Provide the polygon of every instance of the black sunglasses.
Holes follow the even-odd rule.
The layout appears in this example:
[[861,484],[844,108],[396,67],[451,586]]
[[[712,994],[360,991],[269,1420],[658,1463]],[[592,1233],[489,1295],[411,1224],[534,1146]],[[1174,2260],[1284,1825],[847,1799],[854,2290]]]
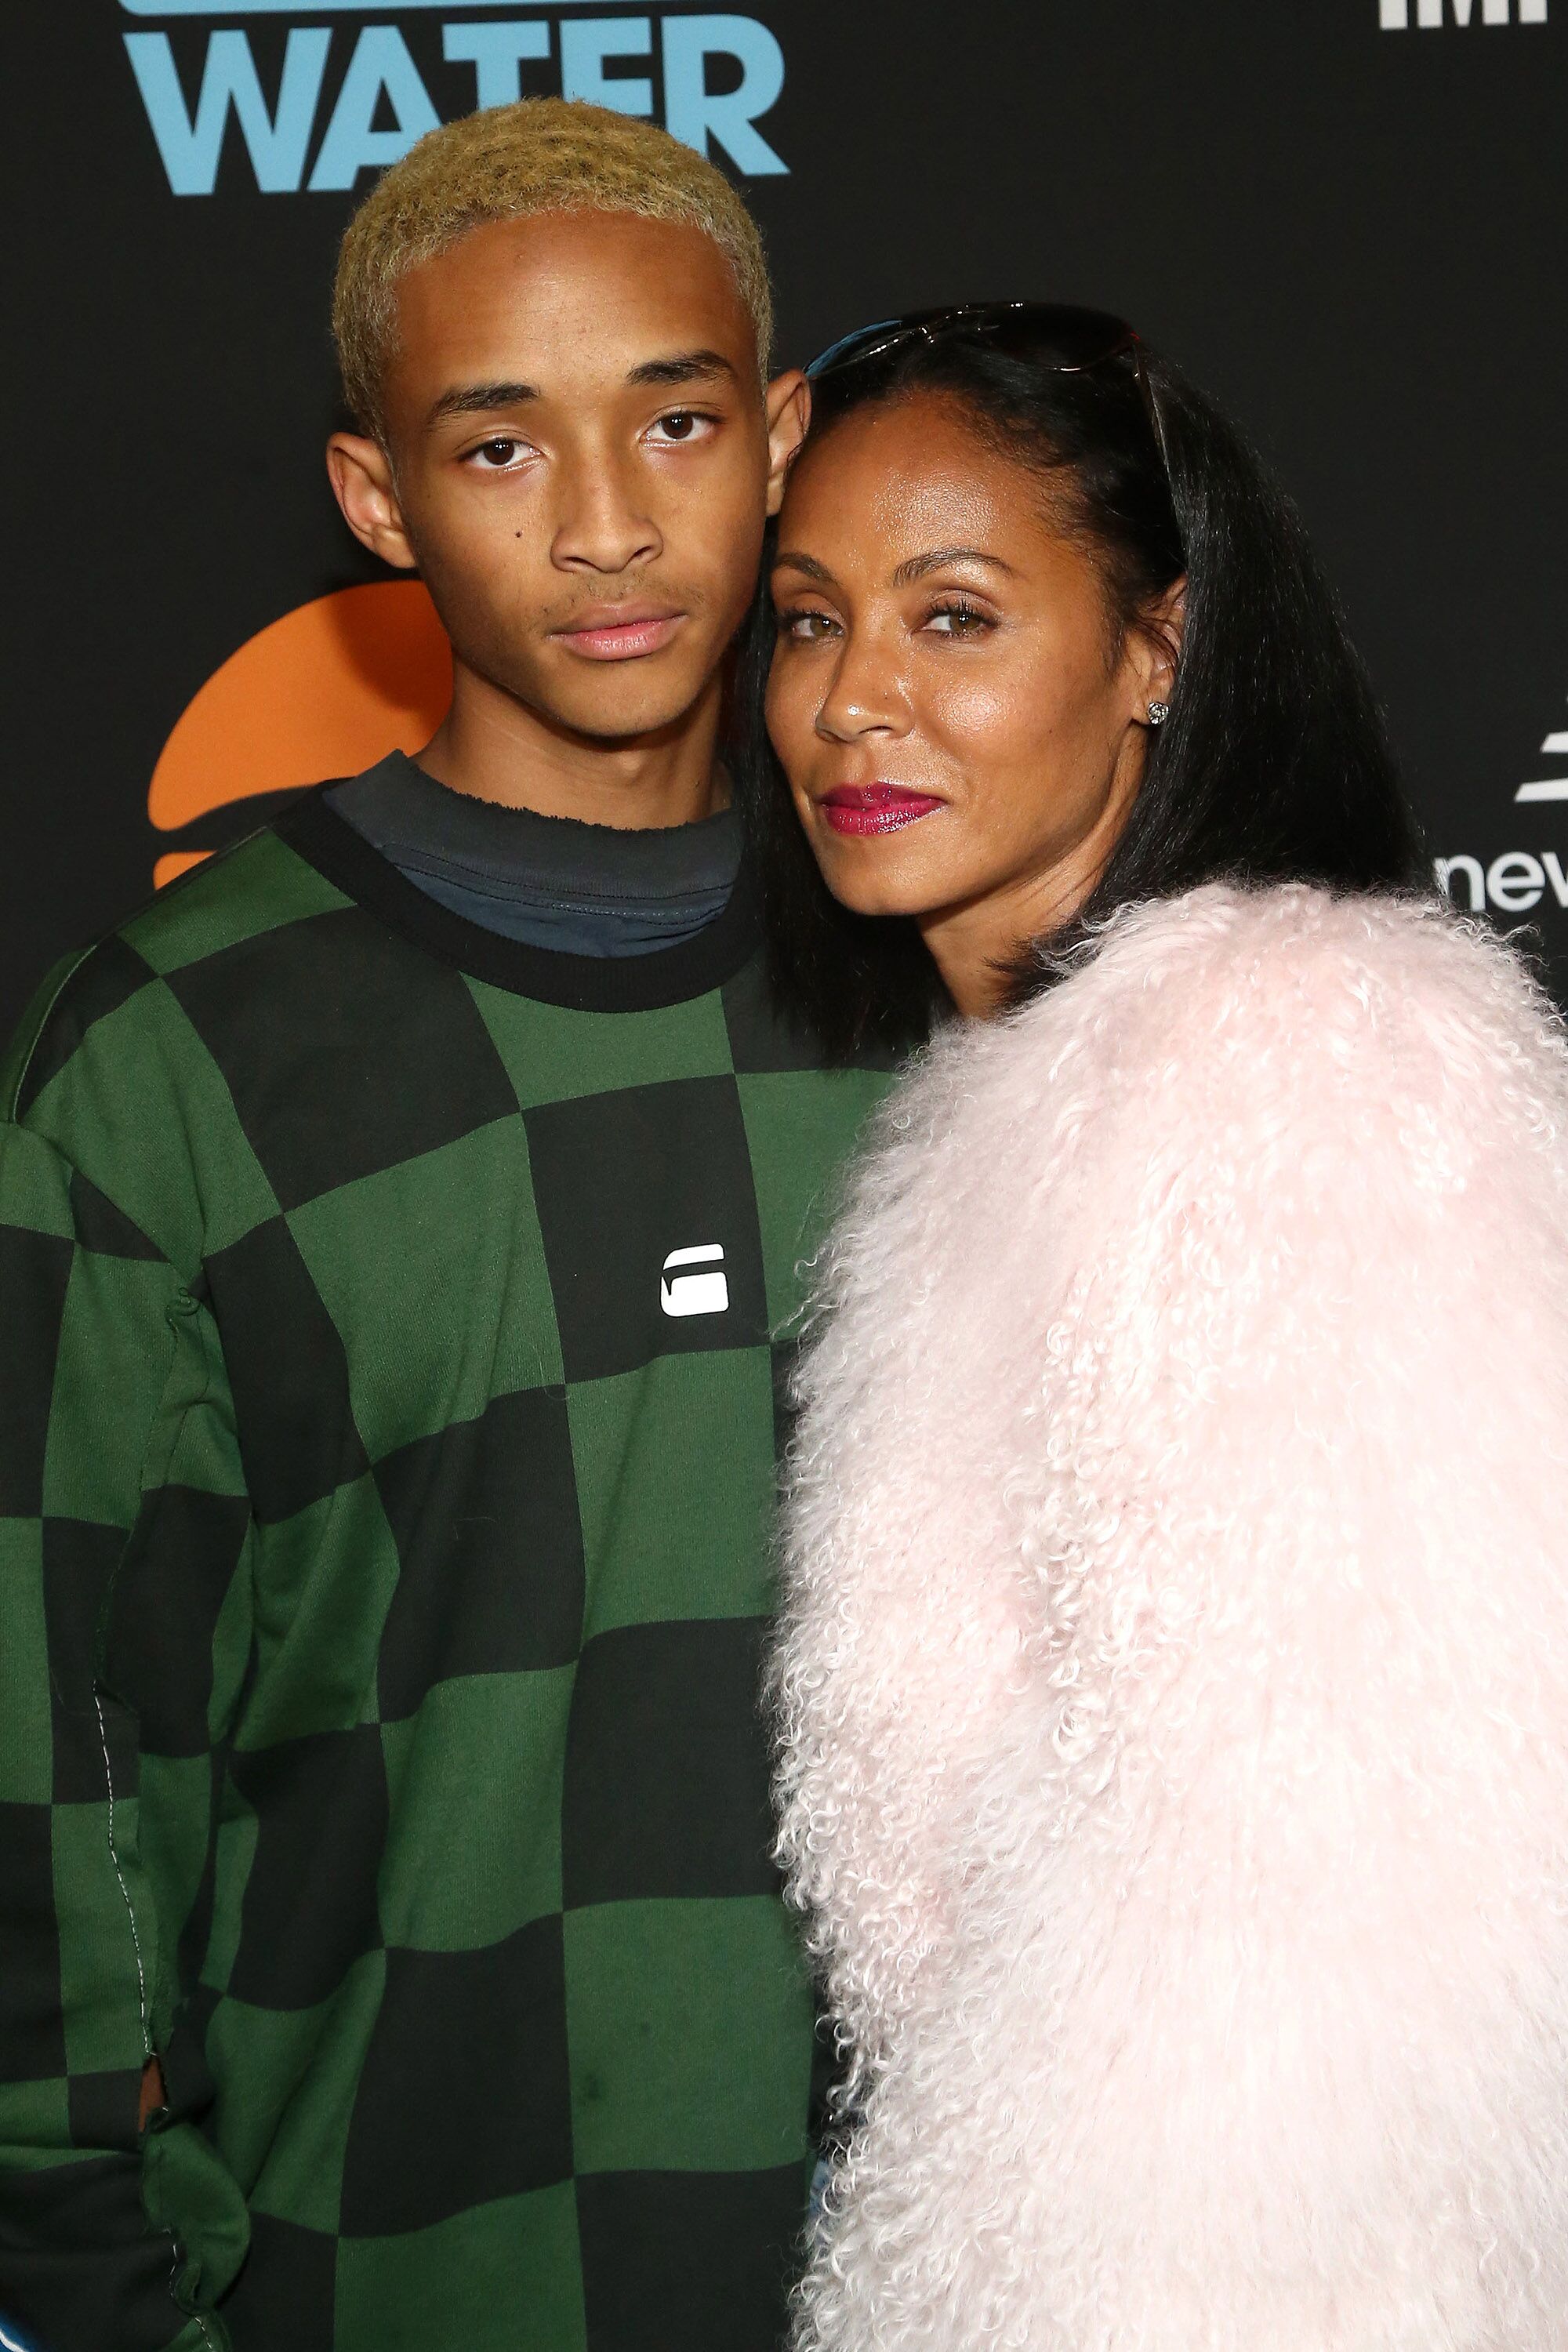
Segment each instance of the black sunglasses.
[[994,339],[995,347],[1066,373],[1084,373],[1117,360],[1129,360],[1166,478],[1170,479],[1169,457],[1162,419],[1143,361],[1142,338],[1128,322],[1110,313],[1064,304],[1015,301],[947,306],[870,323],[833,342],[805,367],[806,377],[815,384],[917,341],[934,344],[952,335],[974,334]]

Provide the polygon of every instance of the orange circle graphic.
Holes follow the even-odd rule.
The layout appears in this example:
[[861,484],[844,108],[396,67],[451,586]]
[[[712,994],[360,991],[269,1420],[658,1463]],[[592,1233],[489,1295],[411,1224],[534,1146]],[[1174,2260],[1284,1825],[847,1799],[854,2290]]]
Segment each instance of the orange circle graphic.
[[[229,657],[198,691],[176,724],[157,762],[147,799],[150,822],[164,834],[247,798],[358,772],[395,749],[414,752],[426,742],[447,709],[451,691],[451,648],[421,583],[393,581],[351,587],[308,602],[261,630]],[[160,856],[153,876],[159,887],[211,853],[188,849]]]

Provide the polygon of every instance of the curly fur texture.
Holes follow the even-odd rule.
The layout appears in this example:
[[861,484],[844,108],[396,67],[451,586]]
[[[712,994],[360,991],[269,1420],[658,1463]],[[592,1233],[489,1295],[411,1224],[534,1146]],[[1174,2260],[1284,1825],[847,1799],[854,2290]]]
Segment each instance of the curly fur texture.
[[802,1381],[778,1660],[783,1846],[853,2058],[856,2115],[799,2308],[801,2352],[1556,2352],[1568,2341],[1568,1062],[1559,1022],[1510,952],[1433,905],[1212,887],[1122,918],[1084,965],[1022,1013],[943,1039],[890,1103],[833,1246]]

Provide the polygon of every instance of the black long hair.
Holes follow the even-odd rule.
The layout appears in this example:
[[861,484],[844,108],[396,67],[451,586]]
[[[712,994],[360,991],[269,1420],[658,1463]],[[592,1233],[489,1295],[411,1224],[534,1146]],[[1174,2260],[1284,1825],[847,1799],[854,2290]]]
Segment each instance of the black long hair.
[[[914,341],[824,378],[815,390],[813,440],[859,406],[928,393],[960,401],[985,437],[1048,478],[1058,510],[1097,562],[1115,629],[1125,633],[1184,574],[1187,583],[1184,641],[1168,721],[1150,735],[1143,777],[1119,842],[1071,929],[1020,961],[1013,979],[1016,1000],[1049,985],[1061,954],[1121,907],[1224,879],[1257,884],[1302,880],[1347,890],[1415,887],[1423,874],[1423,847],[1367,677],[1293,504],[1232,424],[1171,362],[1143,348],[1143,372],[1159,416],[1158,440],[1130,360],[1068,374],[964,331]],[[736,786],[761,873],[775,982],[836,1055],[920,1042],[947,1002],[937,971],[912,921],[854,915],[827,892],[800,827],[761,717],[774,628],[764,593],[742,645]]]

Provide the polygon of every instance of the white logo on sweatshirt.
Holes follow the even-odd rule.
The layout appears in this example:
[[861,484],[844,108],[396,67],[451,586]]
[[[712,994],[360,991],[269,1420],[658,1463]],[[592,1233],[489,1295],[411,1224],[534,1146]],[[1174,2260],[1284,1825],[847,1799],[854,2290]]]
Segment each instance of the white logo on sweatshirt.
[[673,1318],[726,1313],[730,1304],[727,1276],[722,1268],[725,1252],[721,1244],[704,1244],[672,1251],[666,1258],[662,1271],[660,1301],[663,1312]]

